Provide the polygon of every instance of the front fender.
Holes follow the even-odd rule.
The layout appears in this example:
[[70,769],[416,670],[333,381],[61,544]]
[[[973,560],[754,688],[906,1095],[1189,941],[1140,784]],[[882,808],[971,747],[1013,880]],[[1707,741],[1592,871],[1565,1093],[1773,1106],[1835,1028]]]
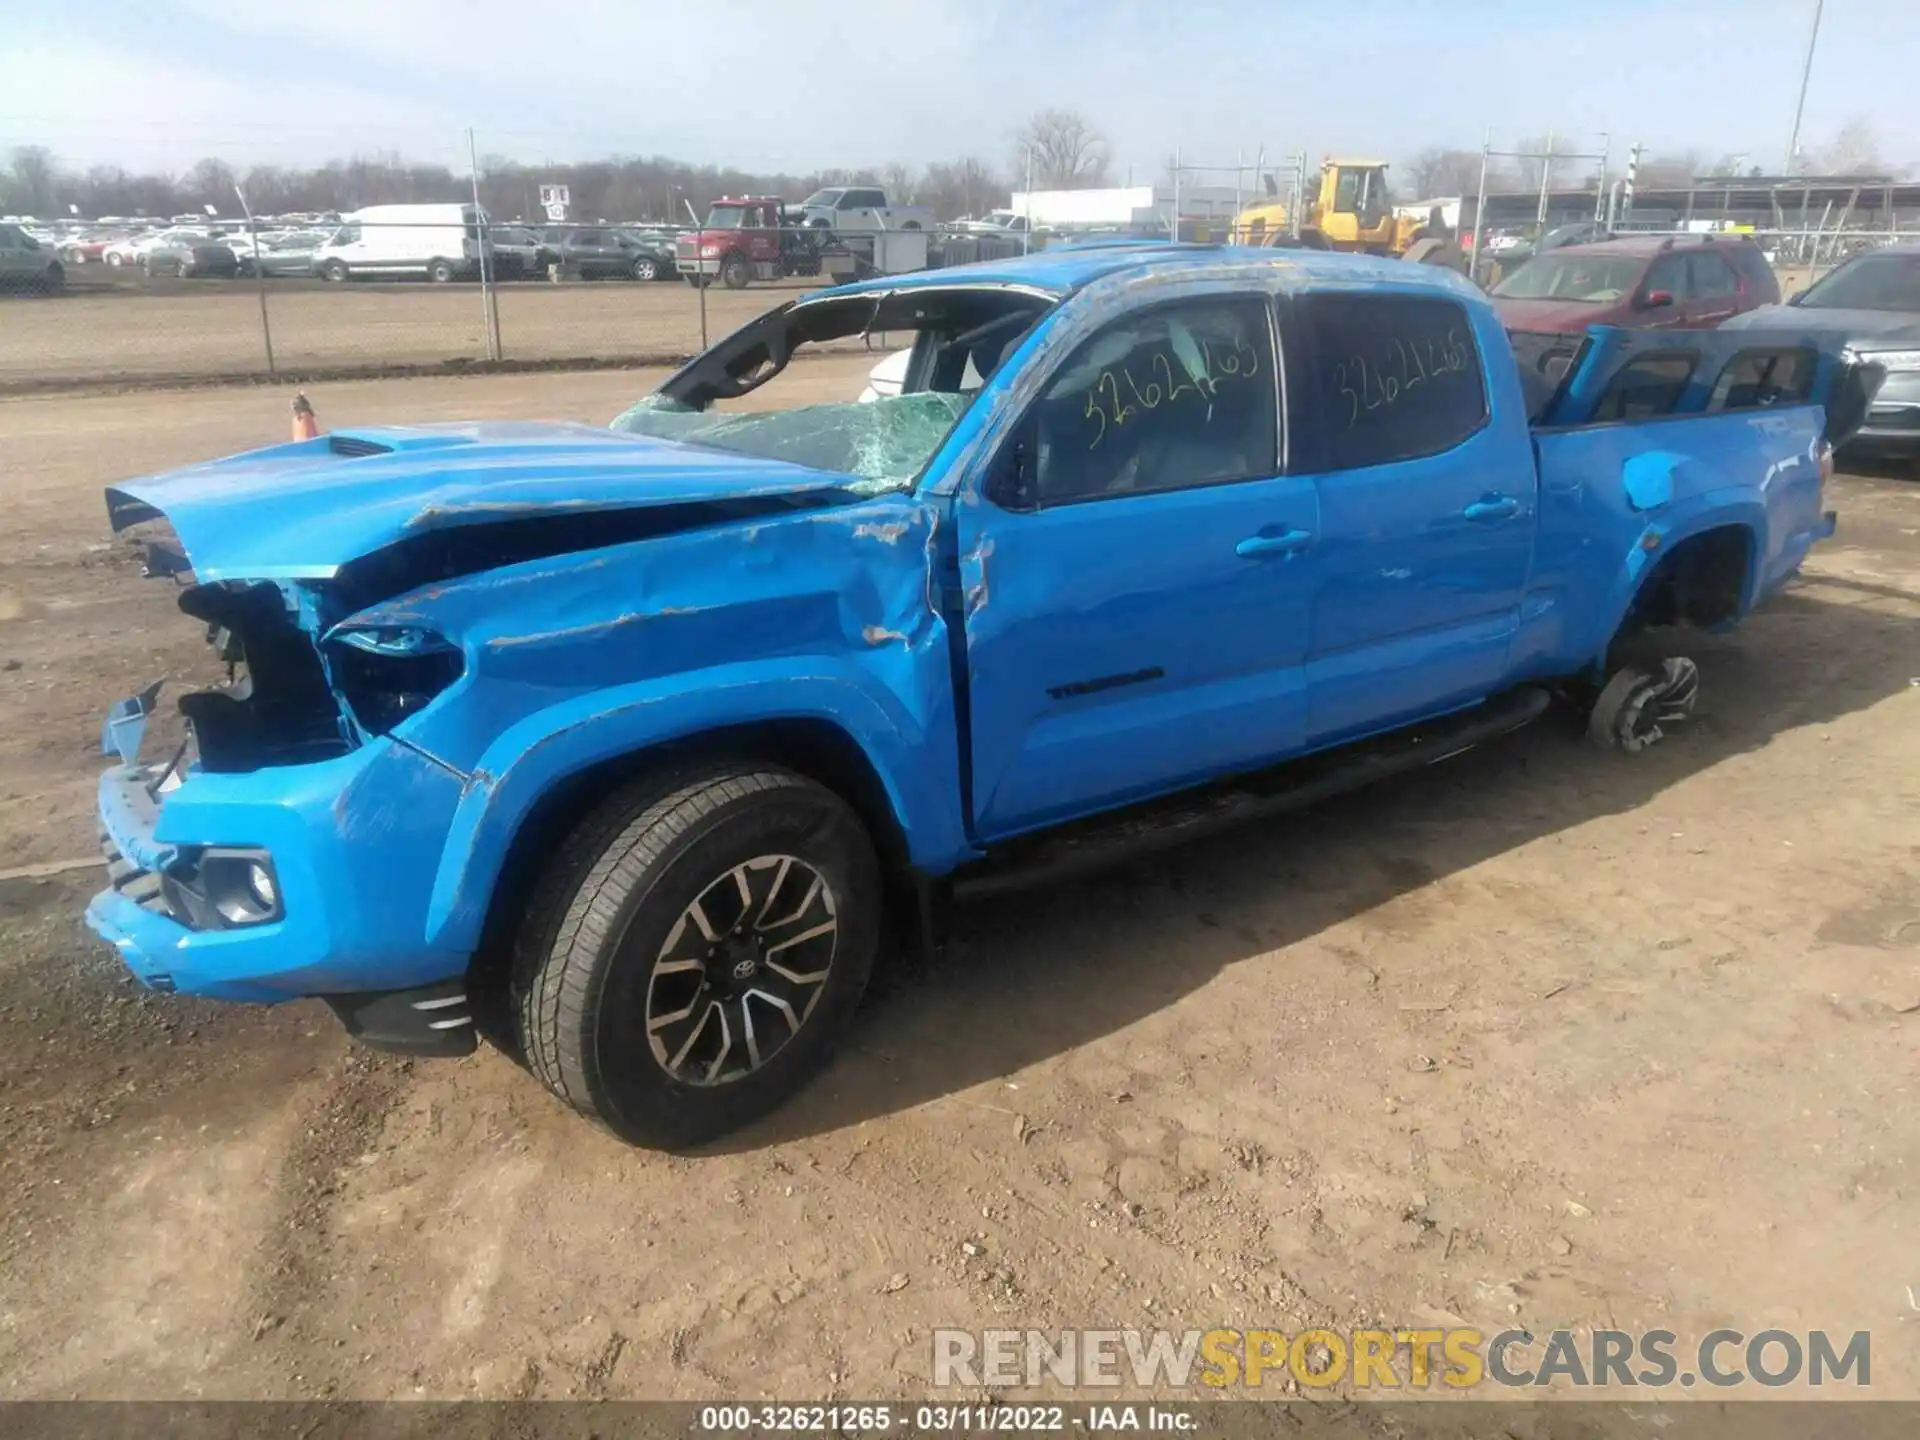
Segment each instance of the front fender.
[[487,908],[513,838],[538,801],[557,784],[598,764],[711,732],[762,723],[801,720],[832,724],[861,748],[885,790],[915,866],[941,874],[971,852],[959,806],[958,746],[949,689],[929,689],[919,714],[857,663],[833,657],[796,657],[790,660],[727,665],[575,695],[523,718],[490,742],[465,787],[448,833],[428,910],[428,942],[441,948],[477,948]]

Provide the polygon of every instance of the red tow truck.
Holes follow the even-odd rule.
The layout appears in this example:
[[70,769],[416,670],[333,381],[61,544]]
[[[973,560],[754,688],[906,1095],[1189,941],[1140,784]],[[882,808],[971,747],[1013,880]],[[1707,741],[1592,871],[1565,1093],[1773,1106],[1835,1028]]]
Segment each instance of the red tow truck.
[[786,222],[784,202],[776,197],[725,197],[714,202],[701,229],[677,237],[675,258],[677,270],[694,286],[709,285],[716,276],[727,288],[742,289],[753,281],[822,274],[825,257],[837,248],[829,231]]

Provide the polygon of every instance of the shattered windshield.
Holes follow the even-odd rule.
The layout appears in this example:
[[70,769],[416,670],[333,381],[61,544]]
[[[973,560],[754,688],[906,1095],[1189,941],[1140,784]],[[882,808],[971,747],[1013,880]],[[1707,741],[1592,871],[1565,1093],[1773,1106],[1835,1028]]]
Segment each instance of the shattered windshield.
[[804,405],[793,409],[758,413],[699,412],[650,396],[614,420],[613,428],[629,433],[683,441],[857,477],[861,483],[851,488],[866,494],[904,488],[919,473],[974,398],[970,393],[924,392],[878,397],[872,400]]
[[1826,308],[1906,312],[1920,312],[1920,255],[1875,255],[1853,260],[1807,290],[1800,302],[1800,308]]
[[1605,303],[1621,299],[1633,292],[1645,263],[1638,257],[1555,253],[1531,258],[1492,290],[1494,297],[1513,299],[1547,299],[1588,303]]
[[853,478],[850,490],[870,494],[909,488],[993,374],[1055,302],[1026,292],[979,286],[910,290],[797,303],[751,323],[698,358],[660,389],[613,420],[614,430],[768,458]]

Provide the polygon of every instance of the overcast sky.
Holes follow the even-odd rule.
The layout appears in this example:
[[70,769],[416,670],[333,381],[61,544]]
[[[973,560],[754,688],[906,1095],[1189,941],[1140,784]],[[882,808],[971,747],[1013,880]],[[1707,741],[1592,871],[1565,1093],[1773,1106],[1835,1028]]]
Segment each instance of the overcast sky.
[[[1078,107],[1113,137],[1118,167],[1152,171],[1178,145],[1189,159],[1232,164],[1237,150],[1375,152],[1398,160],[1432,143],[1477,148],[1487,126],[1501,142],[1553,128],[1589,149],[1611,130],[1616,158],[1637,138],[1656,148],[1742,153],[1771,171],[1782,165],[1813,0],[1319,0],[830,0],[56,0],[0,0],[0,145],[47,144],[66,162],[183,169],[200,157],[294,163],[394,149],[419,160],[465,163],[464,126],[476,127],[480,151],[528,161],[646,152],[762,170],[927,162],[971,151],[1004,165],[1017,122],[1041,105]],[[1804,143],[1816,144],[1856,116],[1872,120],[1890,162],[1920,161],[1920,0],[1828,0],[1807,106]]]

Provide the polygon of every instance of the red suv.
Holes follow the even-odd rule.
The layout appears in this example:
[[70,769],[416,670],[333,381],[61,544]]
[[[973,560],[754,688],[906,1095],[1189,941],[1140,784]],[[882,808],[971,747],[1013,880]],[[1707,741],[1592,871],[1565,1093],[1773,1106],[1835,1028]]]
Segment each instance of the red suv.
[[1712,328],[1733,315],[1778,302],[1778,282],[1761,249],[1750,238],[1709,236],[1623,238],[1556,249],[1534,256],[1502,279],[1490,293],[1508,332],[1563,335],[1579,333],[1595,323],[1632,328]]

